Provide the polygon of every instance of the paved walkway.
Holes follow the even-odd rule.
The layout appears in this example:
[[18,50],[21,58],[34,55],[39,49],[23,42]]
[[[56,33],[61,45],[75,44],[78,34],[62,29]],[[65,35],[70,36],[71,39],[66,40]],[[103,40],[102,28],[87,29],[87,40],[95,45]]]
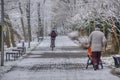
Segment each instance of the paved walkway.
[[110,73],[111,69],[106,65],[108,64],[102,64],[104,65],[104,69],[102,69],[95,71],[93,69],[90,65],[88,69],[85,69],[87,58],[87,52],[84,50],[80,50],[78,46],[71,41],[68,37],[64,36],[65,37],[58,37],[56,41],[56,46],[55,51],[51,51],[51,50],[49,47],[49,38],[46,38],[41,44],[37,46],[35,50],[30,53],[28,53],[28,55],[23,58],[25,59],[18,60],[11,70],[4,74],[0,80],[120,80],[117,76],[115,76]]

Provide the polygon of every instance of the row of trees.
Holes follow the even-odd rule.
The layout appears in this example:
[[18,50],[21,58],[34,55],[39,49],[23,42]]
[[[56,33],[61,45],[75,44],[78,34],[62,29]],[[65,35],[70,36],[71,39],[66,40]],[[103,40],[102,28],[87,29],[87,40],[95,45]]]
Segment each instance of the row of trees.
[[[24,39],[26,42],[28,38],[26,34],[27,30],[25,29],[26,27],[25,26],[25,22],[23,16],[23,12],[24,14],[21,4],[21,2],[17,3],[19,2],[15,0],[16,1],[8,1],[10,0],[3,2],[5,3],[4,7],[5,5],[5,12],[4,10],[5,14],[4,25],[5,40],[7,47],[11,47],[11,46],[15,47],[16,45],[16,41],[19,41],[23,39]],[[29,10],[28,9],[28,2],[26,5],[26,12],[28,15]],[[19,17],[19,20],[21,24],[21,25],[18,24],[18,20],[14,18],[17,16],[18,19]],[[20,12],[19,14],[17,11],[18,9]],[[22,16],[19,15],[20,13],[21,15]],[[26,18],[28,18],[27,16]]]
[[5,4],[4,3],[5,12],[4,10],[5,15],[4,20],[4,32],[5,42],[7,46],[8,47],[12,47],[10,46],[16,47],[16,42],[20,42],[22,40],[27,41],[29,40],[31,42],[35,35],[36,36],[38,37],[43,36],[43,18],[44,18],[42,14],[43,10],[42,12],[42,7],[44,4],[46,0],[39,0],[38,2],[38,0],[34,2],[33,0],[23,0],[25,1],[18,0],[20,1],[16,0],[5,0],[4,2]]
[[96,24],[100,24],[102,25],[101,29],[102,29],[106,36],[107,38],[110,35],[111,42],[110,45],[111,46],[110,49],[112,53],[116,53],[120,52],[120,34],[119,36],[120,30],[120,0],[58,0],[57,6],[53,8],[54,13],[56,14],[54,18],[55,19],[55,23],[57,26],[57,28],[63,27],[61,31],[67,32],[75,30],[78,30],[84,34],[86,33],[87,35],[91,34],[89,33],[94,30]]
[[[119,42],[120,40],[119,40],[120,24],[119,26],[120,20],[120,0],[55,0],[23,0],[25,1],[17,0],[5,0],[5,32],[5,38],[7,46],[7,47],[14,46],[12,47],[16,46],[15,42],[21,40],[28,41],[29,39],[28,35],[30,36],[30,40],[35,36],[43,36],[44,33],[45,35],[45,27],[56,27],[58,31],[58,33],[63,35],[75,30],[85,33],[88,35],[94,28],[96,24],[100,24],[102,25],[102,29],[106,36],[111,35],[112,41],[114,40],[114,42],[111,47],[112,51],[116,51],[118,52],[120,47]],[[50,5],[48,2],[51,2],[52,7],[51,5],[52,11],[51,9],[51,15],[45,14],[50,10],[46,10],[45,5],[47,6]],[[46,16],[50,16],[51,24],[53,25],[45,25],[45,18]],[[29,4],[31,5],[31,7],[30,9]],[[30,1],[31,1],[30,4],[29,1]],[[31,12],[28,11],[32,10],[31,11]],[[29,29],[28,27],[29,25]]]

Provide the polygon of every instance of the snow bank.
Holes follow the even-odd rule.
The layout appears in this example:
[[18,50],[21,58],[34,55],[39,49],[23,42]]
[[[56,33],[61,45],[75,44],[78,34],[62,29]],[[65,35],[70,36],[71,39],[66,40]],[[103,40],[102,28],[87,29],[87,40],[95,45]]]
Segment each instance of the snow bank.
[[73,40],[77,39],[79,36],[79,32],[77,31],[73,31],[75,32],[68,33],[68,37]]

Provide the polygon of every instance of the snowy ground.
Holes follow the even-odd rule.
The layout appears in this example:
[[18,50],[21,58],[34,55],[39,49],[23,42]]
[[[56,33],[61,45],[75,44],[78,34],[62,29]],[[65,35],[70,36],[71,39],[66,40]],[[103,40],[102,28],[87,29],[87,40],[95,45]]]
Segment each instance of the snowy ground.
[[[85,58],[85,54],[87,56],[87,51],[85,50],[79,49],[78,45],[74,44],[69,38],[65,36],[60,36],[62,37],[57,37],[55,51],[51,51],[50,47],[49,49],[50,38],[45,38],[45,40],[38,45],[37,46],[34,50],[30,52],[30,50],[26,56],[16,61],[7,62],[5,63],[5,67],[0,68],[2,70],[6,69],[7,72],[1,75],[0,80],[120,80],[120,78],[111,74],[111,68],[108,66],[114,66],[112,57],[102,58],[104,65],[103,63],[104,68],[96,71],[93,70],[92,66],[89,66],[88,69],[85,69],[86,63],[88,58],[86,57]],[[33,46],[35,47],[35,43]],[[64,57],[63,55],[64,53]],[[83,55],[84,53],[84,57]],[[12,65],[12,69],[11,67]],[[7,70],[8,68],[8,72]],[[44,57],[45,56],[47,57]]]

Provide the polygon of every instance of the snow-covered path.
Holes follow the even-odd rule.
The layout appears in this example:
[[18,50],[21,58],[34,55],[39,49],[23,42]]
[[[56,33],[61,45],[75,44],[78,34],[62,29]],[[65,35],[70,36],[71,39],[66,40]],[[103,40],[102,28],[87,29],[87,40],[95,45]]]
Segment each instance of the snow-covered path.
[[[4,74],[0,80],[120,80],[117,76],[115,76],[110,73],[111,69],[109,68],[107,64],[102,64],[104,65],[104,69],[102,69],[95,71],[93,69],[90,65],[88,69],[85,69],[87,58],[88,57],[78,56],[87,52],[85,51],[79,50],[77,45],[72,42],[68,37],[64,36],[65,37],[58,37],[56,41],[56,46],[55,51],[52,52],[50,48],[49,47],[49,38],[46,38],[41,44],[36,47],[35,51],[33,51],[27,55],[27,56],[20,60],[14,62],[17,64],[12,66],[14,67],[11,70]],[[66,49],[62,49],[61,51],[61,47],[63,47]],[[69,49],[66,48],[68,47]],[[71,48],[73,47],[74,49]],[[69,51],[70,53],[67,52]]]
[[[78,45],[73,42],[66,36],[59,36],[57,37],[56,38],[56,47],[62,47],[65,46],[63,47],[75,46],[73,47],[77,46],[78,48]],[[41,46],[44,47],[48,47],[50,44],[50,37],[46,37],[45,40],[37,47]]]

